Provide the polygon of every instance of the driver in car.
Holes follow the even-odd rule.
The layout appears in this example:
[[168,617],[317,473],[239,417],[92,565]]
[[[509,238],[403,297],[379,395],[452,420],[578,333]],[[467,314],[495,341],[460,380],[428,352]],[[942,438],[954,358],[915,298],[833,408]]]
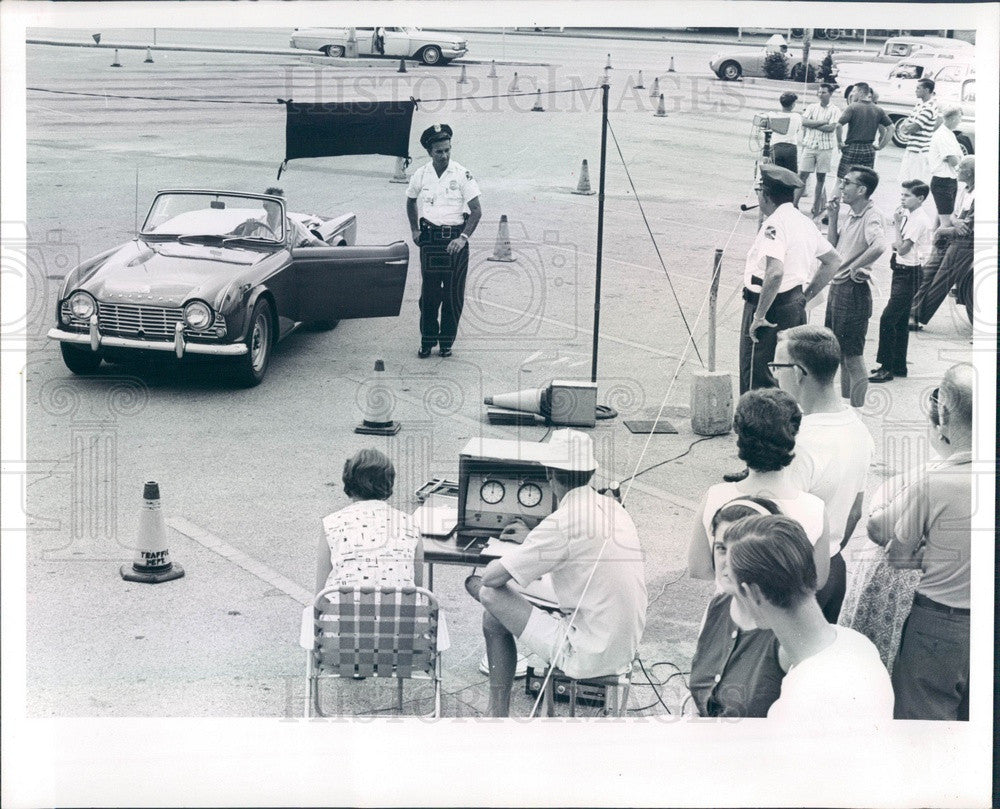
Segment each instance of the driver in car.
[[[271,201],[262,201],[266,217],[265,221],[255,218],[248,219],[236,227],[233,231],[234,235],[243,236],[262,235],[276,239],[280,239],[281,229],[280,224],[281,206]],[[327,246],[325,242],[315,236],[300,223],[287,216],[285,220],[287,230],[292,234],[292,247],[311,246]],[[275,187],[268,187],[264,193],[273,196],[283,197],[283,189]]]

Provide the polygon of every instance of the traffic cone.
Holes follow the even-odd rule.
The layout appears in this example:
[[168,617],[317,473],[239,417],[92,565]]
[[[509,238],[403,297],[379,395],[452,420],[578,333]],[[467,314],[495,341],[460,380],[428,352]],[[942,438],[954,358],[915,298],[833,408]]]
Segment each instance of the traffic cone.
[[532,388],[484,397],[484,405],[538,414],[543,414],[543,409],[548,409],[548,398],[550,394],[551,386],[543,388]]
[[582,195],[594,195],[596,192],[592,190],[590,184],[588,163],[586,159],[583,159],[577,189],[571,193]]
[[489,78],[498,78],[498,75],[496,71],[496,65],[495,60],[491,60],[491,66],[490,71],[487,76]]
[[663,94],[660,94],[659,99],[658,108],[653,117],[667,117],[667,114],[665,108],[664,98]]
[[467,84],[468,82],[466,75],[466,66],[462,64],[460,77],[456,83],[459,85]]
[[154,61],[151,52],[151,48],[147,47],[147,52],[145,60],[144,58],[144,63],[153,63]]
[[642,70],[639,70],[638,75],[638,82],[633,89],[645,89],[643,81],[643,77]]
[[514,71],[514,76],[509,88],[509,92],[514,92],[518,90],[518,73]]
[[487,259],[488,261],[505,262],[514,262],[515,258],[512,255],[509,231],[509,227],[507,215],[503,214],[500,218],[498,233],[494,254]]
[[409,184],[409,179],[406,174],[406,160],[403,158],[397,158],[395,168],[395,172],[389,181],[390,183],[403,184]]
[[667,72],[677,72],[675,71],[674,62],[674,57],[672,56],[671,55],[670,60],[669,67]]
[[114,67],[122,67],[122,65],[119,61],[118,54],[118,49],[115,49],[114,54],[114,58],[113,63],[109,66]]
[[386,386],[381,377],[385,370],[384,361],[378,358],[374,365],[374,373],[369,385],[370,390],[363,400],[368,410],[365,414],[362,424],[355,427],[353,432],[361,434],[390,436],[399,433],[402,424],[391,419],[395,399],[391,392]]
[[399,66],[397,73],[408,73],[405,65],[405,60],[401,58]]
[[161,509],[159,488],[156,482],[150,481],[145,483],[143,494],[143,506],[140,513],[135,562],[130,565],[123,565],[120,569],[121,577],[127,581],[147,583],[160,583],[184,576],[184,570],[179,566],[171,562],[167,546],[165,525]]
[[605,70],[608,70],[612,69],[610,52],[607,56],[607,60],[605,68]]
[[660,93],[659,88],[659,81],[658,77],[654,77],[654,81],[652,87],[651,86],[650,98],[654,100],[658,97]]
[[531,109],[531,111],[542,112],[544,111],[541,100],[540,88],[536,92],[536,98],[535,105]]

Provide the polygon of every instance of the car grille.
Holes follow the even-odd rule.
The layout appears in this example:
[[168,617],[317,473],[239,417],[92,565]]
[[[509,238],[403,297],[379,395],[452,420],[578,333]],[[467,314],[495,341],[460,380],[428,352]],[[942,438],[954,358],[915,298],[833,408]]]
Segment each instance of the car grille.
[[[100,334],[155,340],[173,340],[176,324],[182,321],[182,309],[126,304],[111,304],[102,302],[98,304],[98,326]],[[208,329],[197,331],[185,327],[185,336],[213,338],[224,336],[226,331],[225,319],[217,313],[213,323]],[[62,305],[63,318],[71,327],[86,328],[86,322],[71,317],[68,301],[64,301]]]

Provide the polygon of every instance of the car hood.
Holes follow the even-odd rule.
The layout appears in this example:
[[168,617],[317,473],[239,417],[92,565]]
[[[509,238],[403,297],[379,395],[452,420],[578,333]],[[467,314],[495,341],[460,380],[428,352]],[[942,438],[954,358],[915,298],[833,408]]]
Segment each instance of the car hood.
[[85,289],[102,302],[146,304],[160,306],[179,306],[193,298],[205,300],[218,309],[218,300],[235,279],[268,254],[249,250],[170,242],[148,242],[136,240],[124,245],[93,266],[83,279],[78,280],[76,288]]

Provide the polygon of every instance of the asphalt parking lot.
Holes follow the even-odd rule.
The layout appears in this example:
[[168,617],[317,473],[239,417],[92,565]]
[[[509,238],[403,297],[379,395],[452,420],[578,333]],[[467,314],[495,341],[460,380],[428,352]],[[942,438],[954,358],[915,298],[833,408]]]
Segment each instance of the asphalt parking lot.
[[[30,278],[27,375],[28,477],[28,716],[287,716],[301,713],[302,653],[296,641],[303,595],[311,588],[319,519],[347,502],[338,484],[343,460],[363,446],[381,446],[397,461],[396,507],[413,510],[415,489],[435,475],[456,476],[458,451],[472,436],[542,440],[545,427],[493,427],[485,422],[482,397],[552,380],[590,378],[597,197],[573,195],[584,158],[596,188],[600,140],[599,80],[609,46],[597,41],[543,54],[551,66],[519,69],[517,96],[510,96],[514,65],[489,78],[487,65],[469,66],[470,86],[458,87],[459,68],[329,65],[323,61],[164,52],[111,70],[107,51],[36,46],[27,54],[27,155],[29,249],[36,258]],[[156,189],[191,186],[263,192],[283,159],[284,114],[274,99],[419,98],[410,141],[417,166],[425,159],[416,140],[425,126],[444,120],[454,128],[453,158],[473,172],[482,189],[483,220],[473,240],[467,306],[453,358],[417,360],[418,258],[412,249],[408,282],[399,318],[343,322],[331,332],[301,331],[281,343],[262,386],[235,391],[210,372],[107,365],[93,378],[72,377],[45,333],[52,323],[58,280],[70,264],[131,238]],[[688,666],[710,586],[685,578],[686,549],[694,510],[703,491],[737,463],[732,435],[694,444],[687,409],[692,375],[701,365],[688,343],[687,322],[703,357],[707,346],[704,304],[714,249],[725,248],[719,315],[719,369],[735,374],[743,258],[757,223],[738,208],[753,198],[753,112],[777,107],[777,88],[725,85],[700,68],[714,46],[620,43],[612,71],[597,399],[620,413],[594,429],[603,484],[661,464],[637,477],[626,502],[644,541],[650,608],[640,657],[657,681]],[[871,488],[920,456],[924,423],[919,401],[951,363],[971,357],[971,330],[950,299],[911,344],[911,376],[870,392],[863,414],[880,450]],[[292,211],[358,214],[358,243],[385,244],[408,237],[402,186],[390,184],[392,158],[364,156],[292,162],[280,179]],[[451,625],[452,649],[445,655],[445,716],[480,716],[487,703],[478,610],[461,588],[465,568],[437,569],[434,583]],[[160,482],[172,556],[188,570],[184,579],[151,587],[121,581],[117,566],[129,558],[144,480]],[[393,439],[355,436],[375,359],[383,359],[403,430]],[[365,712],[391,705],[394,690],[367,683],[338,691],[340,713]],[[886,180],[874,197],[884,212],[894,208],[900,152],[890,148],[877,159]],[[653,418],[662,406],[677,435],[633,436],[622,421]],[[889,268],[884,258],[876,269],[876,305],[865,356],[874,359],[878,315],[888,295]],[[514,264],[490,264],[501,213],[509,217]],[[629,704],[635,714],[664,714],[649,685],[638,685]],[[66,599],[79,606],[73,635],[52,645]],[[508,37],[503,47],[510,58],[541,58],[531,38]],[[686,694],[678,677],[659,689],[669,711],[678,712]],[[658,118],[647,86],[656,75],[666,96],[667,116]],[[521,693],[513,710],[527,715],[532,701]],[[545,112],[529,111],[540,88]],[[635,90],[640,69],[648,89]],[[664,67],[678,53],[676,73]]]

